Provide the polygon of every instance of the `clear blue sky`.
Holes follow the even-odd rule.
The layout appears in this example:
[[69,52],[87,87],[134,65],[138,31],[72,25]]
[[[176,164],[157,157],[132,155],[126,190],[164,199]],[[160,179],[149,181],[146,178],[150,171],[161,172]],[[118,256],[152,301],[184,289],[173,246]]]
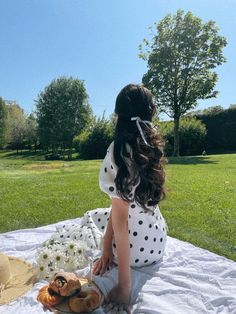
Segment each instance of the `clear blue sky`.
[[149,34],[148,27],[161,19],[168,13],[175,13],[179,8],[188,11],[192,11],[194,15],[201,17],[205,22],[211,19],[215,21],[220,29],[220,34],[227,38],[228,44],[224,51],[228,61],[216,69],[220,77],[216,87],[220,92],[218,98],[205,101],[199,101],[198,109],[220,104],[226,108],[231,104],[236,103],[235,81],[236,65],[236,0],[226,0],[222,1],[210,0],[92,0],[0,0],[0,96],[8,100],[16,100],[29,114],[34,108],[34,101],[39,93],[55,78],[63,75],[76,77],[85,81],[85,85],[90,98],[90,103],[95,114],[101,116],[105,109],[107,117],[113,112],[116,95],[123,86],[131,82],[140,83],[143,75],[146,71],[146,65],[144,61],[138,58],[138,46]]

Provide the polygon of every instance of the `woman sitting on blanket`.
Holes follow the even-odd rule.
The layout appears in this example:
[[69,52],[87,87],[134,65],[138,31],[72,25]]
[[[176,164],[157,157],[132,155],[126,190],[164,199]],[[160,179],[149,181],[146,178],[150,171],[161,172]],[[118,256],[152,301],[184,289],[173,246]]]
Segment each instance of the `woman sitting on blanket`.
[[110,212],[102,210],[93,211],[90,216],[100,230],[105,230],[103,241],[103,249],[101,258],[94,263],[93,273],[101,276],[113,262],[118,263],[118,284],[110,291],[109,300],[111,304],[120,304],[128,306],[132,287],[130,267],[139,267],[154,264],[162,258],[166,244],[167,232],[167,226],[157,205],[164,196],[164,191],[163,187],[165,178],[163,167],[163,142],[158,131],[151,122],[156,110],[154,98],[151,92],[142,85],[129,84],[121,90],[116,99],[115,112],[117,116],[117,121],[115,133],[115,139],[110,145],[101,167],[99,179],[100,188],[111,197],[111,207]]

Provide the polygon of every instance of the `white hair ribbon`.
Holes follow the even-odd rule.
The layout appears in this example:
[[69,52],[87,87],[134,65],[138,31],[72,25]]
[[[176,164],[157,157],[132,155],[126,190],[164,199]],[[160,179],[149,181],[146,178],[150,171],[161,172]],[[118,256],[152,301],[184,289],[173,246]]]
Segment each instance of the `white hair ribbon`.
[[139,116],[135,117],[131,117],[132,122],[133,121],[136,121],[136,124],[141,136],[143,140],[146,145],[150,146],[147,142],[142,129],[140,125],[140,122],[151,127],[152,127],[152,123],[151,122],[146,120],[142,120]]

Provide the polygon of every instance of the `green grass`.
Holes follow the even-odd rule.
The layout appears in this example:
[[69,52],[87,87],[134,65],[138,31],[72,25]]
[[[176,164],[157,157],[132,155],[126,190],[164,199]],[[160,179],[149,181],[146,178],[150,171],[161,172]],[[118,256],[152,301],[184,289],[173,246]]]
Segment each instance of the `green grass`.
[[[22,156],[7,152],[0,152],[0,232],[4,232],[17,229],[41,226],[63,220],[81,216],[87,210],[99,207],[107,207],[111,204],[109,198],[99,190],[98,181],[98,176],[101,160],[87,161],[44,161],[43,155],[26,153]],[[191,243],[232,259],[236,261],[236,153],[226,155],[213,155],[205,157],[199,156],[192,157],[170,158],[169,162],[166,167],[168,192],[166,199],[159,205],[169,227],[169,235]]]

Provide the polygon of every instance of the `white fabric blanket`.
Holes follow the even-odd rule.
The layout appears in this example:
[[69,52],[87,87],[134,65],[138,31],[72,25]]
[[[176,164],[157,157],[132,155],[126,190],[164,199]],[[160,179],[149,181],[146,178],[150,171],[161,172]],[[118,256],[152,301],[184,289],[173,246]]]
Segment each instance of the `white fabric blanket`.
[[[132,299],[135,303],[132,308],[132,313],[185,314],[192,314],[196,313],[200,314],[227,313],[236,314],[236,263],[230,260],[210,252],[174,238],[168,237],[166,251],[163,260],[157,265],[137,269],[132,271],[133,288],[132,295]],[[36,249],[55,232],[56,226],[68,223],[80,223],[80,219],[62,221],[56,224],[33,229],[18,230],[11,232],[0,234],[0,250],[10,255],[25,259],[30,262],[34,262]],[[35,284],[34,288],[23,297],[12,303],[7,305],[0,306],[0,314],[22,314],[29,313],[31,314],[50,313],[41,306],[36,300],[38,289],[46,283],[42,281]],[[106,293],[116,282],[117,269],[115,268],[103,278],[96,278],[96,280],[102,290]],[[101,313],[104,311],[100,310],[95,313]]]

